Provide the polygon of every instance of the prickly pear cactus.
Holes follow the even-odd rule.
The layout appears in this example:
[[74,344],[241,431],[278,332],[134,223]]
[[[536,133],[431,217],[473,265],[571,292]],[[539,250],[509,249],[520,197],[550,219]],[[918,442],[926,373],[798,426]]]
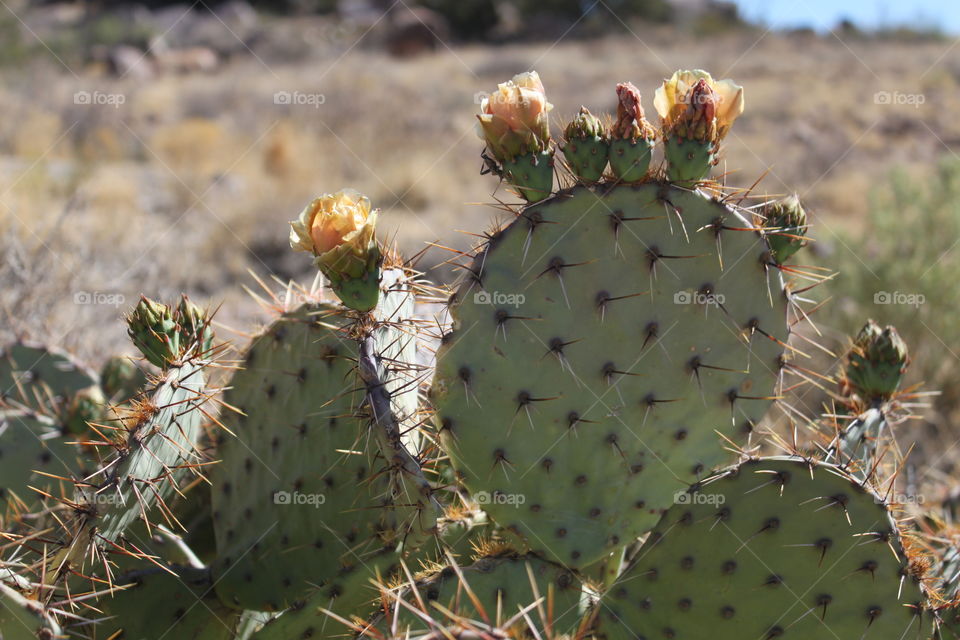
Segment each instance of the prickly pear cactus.
[[3,522],[3,513],[9,509],[14,512],[26,510],[37,503],[41,497],[39,490],[60,499],[72,489],[72,483],[81,468],[78,462],[79,452],[75,445],[69,444],[70,439],[64,437],[55,421],[43,415],[30,412],[0,411],[0,522]]
[[96,374],[67,354],[40,345],[18,342],[8,346],[0,351],[0,404],[24,405],[29,408],[40,410],[48,407],[51,402],[66,400],[78,391],[97,385],[98,379]]
[[[403,600],[416,608],[418,597],[440,606],[421,605],[420,610],[448,624],[455,624],[462,618],[485,621],[498,627],[508,629],[514,626],[524,626],[522,612],[526,612],[536,628],[542,630],[547,628],[556,633],[574,635],[581,623],[583,610],[581,583],[573,572],[533,556],[505,552],[499,555],[479,557],[471,564],[461,569],[448,566],[425,575],[416,581],[416,595],[413,589],[407,588],[394,593],[388,600]],[[400,630],[427,631],[430,627],[421,617],[413,614],[408,607],[399,606],[393,601],[382,625],[396,625]],[[443,614],[439,606],[456,615]],[[399,620],[393,621],[391,616],[398,616]]]
[[[381,585],[401,572],[400,557],[388,549],[367,558],[364,562],[344,567],[328,578],[326,583],[292,604],[283,614],[269,621],[253,636],[253,640],[285,640],[289,638],[328,638],[339,637],[349,632],[348,625],[342,621],[352,622],[357,618],[364,620],[373,616],[381,595]],[[365,621],[364,626],[371,624]]]
[[792,637],[808,639],[849,638],[897,639],[926,637],[930,626],[921,620],[924,596],[901,541],[896,523],[881,497],[836,467],[799,458],[771,458],[749,461],[698,484],[663,517],[640,550],[636,561],[608,591],[600,608],[600,631],[609,640],[644,637],[737,639]]
[[94,639],[121,638],[194,638],[200,640],[231,640],[240,615],[239,611],[228,608],[219,601],[214,593],[209,571],[187,567],[157,567],[120,576],[115,583],[116,590],[112,594],[100,598],[97,604],[108,618],[100,624],[93,626]]
[[[407,452],[403,442],[414,442],[418,385],[412,366],[415,356],[414,335],[402,322],[413,314],[406,307],[410,292],[386,290],[370,327],[331,305],[309,303],[283,315],[256,337],[246,352],[243,368],[235,374],[225,400],[239,411],[225,417],[225,425],[236,437],[227,435],[221,440],[219,452],[223,460],[214,476],[213,507],[219,557],[215,565],[218,592],[225,602],[252,609],[280,610],[302,597],[309,587],[336,577],[341,567],[364,563],[369,555],[402,542],[407,530],[421,524],[430,529],[429,520],[421,521],[414,512],[416,496],[404,495],[403,482],[378,452],[379,417],[399,420],[395,428],[396,441],[382,446],[395,446],[398,456]],[[371,369],[383,376],[376,392],[386,394],[378,415],[368,406],[366,382],[360,372]],[[387,376],[387,361],[403,372]]]
[[769,247],[735,208],[702,193],[660,184],[577,187],[526,209],[510,226],[493,236],[469,269],[471,275],[452,300],[454,331],[443,339],[432,393],[445,446],[468,489],[492,496],[483,507],[497,523],[514,531],[533,549],[569,566],[583,567],[651,528],[679,492],[725,460],[722,436],[742,443],[776,396],[787,329],[788,298],[777,270],[769,267]]
[[150,397],[150,412],[141,423],[131,427],[124,442],[118,443],[116,456],[108,466],[106,479],[98,472],[80,484],[78,499],[93,511],[97,537],[106,541],[116,541],[129,525],[150,511],[157,502],[162,502],[172,495],[175,486],[190,475],[190,468],[202,462],[197,450],[205,417],[204,406],[210,398],[206,395],[204,365],[200,363],[186,362],[170,369]]
[[0,637],[4,640],[31,640],[60,637],[62,632],[60,627],[53,617],[43,610],[41,603],[25,597],[17,591],[0,582]]

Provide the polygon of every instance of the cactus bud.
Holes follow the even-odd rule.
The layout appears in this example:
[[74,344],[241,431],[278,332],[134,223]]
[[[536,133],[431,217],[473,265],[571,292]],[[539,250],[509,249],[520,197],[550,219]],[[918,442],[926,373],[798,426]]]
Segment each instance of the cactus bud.
[[128,333],[135,345],[149,362],[159,367],[164,368],[179,357],[180,353],[179,335],[172,311],[168,306],[141,296],[141,300],[130,315],[126,319],[128,326]]
[[888,326],[883,329],[870,319],[859,332],[847,356],[845,378],[848,385],[859,394],[867,398],[888,398],[895,393],[909,364],[909,357],[907,347],[894,327]]
[[622,181],[631,182],[638,181],[645,177],[650,163],[655,136],[655,130],[646,119],[641,103],[641,96],[638,89],[632,83],[619,83],[616,88],[618,100],[617,118],[611,130],[610,164],[614,175]]
[[101,423],[105,421],[107,416],[107,400],[99,387],[93,386],[77,392],[71,399],[64,422],[67,431],[73,434],[82,435],[89,431],[89,423]]
[[575,175],[584,183],[594,183],[600,179],[606,167],[609,153],[609,145],[603,123],[586,108],[582,106],[578,114],[566,127],[564,133],[565,142],[563,147],[563,151],[568,164]]
[[187,296],[183,295],[175,313],[175,318],[178,324],[181,345],[186,348],[196,344],[196,353],[201,356],[207,354],[212,349],[213,332],[206,312],[190,301]]
[[382,255],[375,237],[375,228],[378,211],[371,211],[371,204],[367,197],[351,189],[345,189],[333,194],[325,194],[312,201],[301,213],[297,220],[291,221],[290,244],[295,251],[311,251],[315,256],[315,264],[330,281],[331,287],[345,305],[359,311],[369,311],[375,307],[379,298],[379,273]]
[[101,386],[110,401],[116,403],[123,402],[133,397],[146,383],[146,374],[130,358],[122,356],[112,356],[103,366],[100,373]]
[[625,139],[633,141],[638,139],[649,140],[655,136],[654,128],[645,118],[645,114],[641,104],[641,96],[638,89],[633,84],[629,83],[619,83],[616,88],[618,100],[617,119],[612,128],[612,138],[617,139]]
[[536,71],[515,75],[512,80],[498,85],[497,91],[482,100],[478,117],[477,132],[500,166],[496,169],[505,179],[517,188],[521,196],[530,202],[536,202],[551,195],[553,183],[553,152],[551,148],[548,115],[552,105],[546,100],[544,88]]
[[578,113],[565,128],[564,137],[568,140],[579,139],[602,138],[605,134],[604,128],[600,120],[589,111],[585,106],[582,105]]
[[782,199],[768,203],[757,216],[758,225],[765,230],[765,236],[770,247],[772,258],[778,265],[782,264],[806,244],[807,217],[796,194]]
[[711,166],[716,163],[720,143],[744,108],[743,89],[729,80],[716,81],[704,70],[682,70],[677,72],[656,91],[654,105],[661,118],[662,135],[665,141],[665,153],[668,163],[668,175],[673,181],[697,181],[707,175]]

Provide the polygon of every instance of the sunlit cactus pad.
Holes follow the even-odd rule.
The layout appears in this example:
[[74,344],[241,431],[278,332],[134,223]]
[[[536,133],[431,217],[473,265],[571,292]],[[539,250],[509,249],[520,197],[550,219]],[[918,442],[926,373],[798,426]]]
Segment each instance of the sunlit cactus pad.
[[236,437],[224,433],[218,450],[223,461],[213,475],[213,512],[219,558],[214,566],[219,596],[234,606],[263,610],[281,610],[302,596],[311,585],[319,585],[337,574],[341,564],[356,564],[375,548],[381,513],[376,492],[383,489],[372,471],[374,460],[364,452],[366,421],[359,418],[365,390],[356,372],[356,345],[341,329],[348,320],[326,305],[307,304],[278,318],[252,341],[224,399],[239,411],[224,415],[224,424]]
[[667,512],[638,553],[636,563],[611,587],[600,609],[601,631],[608,640],[656,638],[737,640],[783,638],[810,640],[866,638],[873,640],[926,638],[930,620],[921,620],[922,592],[914,578],[894,521],[882,499],[836,467],[795,458],[770,458],[751,461],[710,479]]
[[742,443],[776,397],[786,337],[788,300],[778,270],[769,267],[769,246],[736,209],[701,193],[653,182],[643,186],[577,187],[526,209],[477,256],[451,310],[456,323],[440,352],[433,394],[444,441],[467,488],[491,497],[482,507],[499,523],[517,533],[531,548],[569,566],[582,567],[652,527],[679,492],[727,459],[722,435]]

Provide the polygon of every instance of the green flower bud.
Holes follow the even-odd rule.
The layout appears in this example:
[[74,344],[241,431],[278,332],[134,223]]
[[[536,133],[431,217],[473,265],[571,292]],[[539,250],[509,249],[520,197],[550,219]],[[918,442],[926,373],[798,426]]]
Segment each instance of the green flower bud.
[[762,211],[759,220],[759,226],[765,229],[765,235],[771,250],[771,254],[776,264],[782,264],[806,244],[807,218],[797,195],[793,195],[767,204]]
[[908,349],[894,327],[888,326],[883,329],[871,319],[859,332],[847,357],[845,376],[847,384],[860,395],[870,399],[891,397],[898,389],[909,362]]
[[172,310],[168,306],[141,296],[141,300],[130,315],[126,318],[128,326],[128,333],[135,345],[149,362],[159,367],[163,368],[180,357],[180,338]]

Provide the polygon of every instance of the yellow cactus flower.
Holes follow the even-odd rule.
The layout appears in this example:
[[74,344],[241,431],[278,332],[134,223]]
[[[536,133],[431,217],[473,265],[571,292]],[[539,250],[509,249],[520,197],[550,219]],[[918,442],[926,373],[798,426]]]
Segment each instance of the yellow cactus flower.
[[294,250],[314,253],[316,265],[330,281],[331,286],[345,304],[360,311],[368,311],[376,305],[379,294],[379,272],[382,255],[375,237],[377,211],[372,211],[369,199],[355,190],[345,189],[333,194],[325,194],[313,200],[301,213],[297,220],[291,221],[290,244]]
[[550,140],[548,114],[552,106],[546,99],[544,88],[536,70],[516,75],[511,81],[499,84],[496,91],[481,101],[477,133],[488,145],[499,161],[503,162],[526,153],[536,153],[546,149]]
[[344,189],[334,194],[325,194],[313,200],[303,211],[297,220],[291,221],[290,244],[293,249],[299,251],[308,251],[320,256],[342,245],[347,245],[356,251],[368,245],[375,229],[377,211],[371,211],[371,203],[367,197],[352,189]]
[[717,144],[723,139],[738,116],[742,114],[744,107],[743,89],[730,79],[715,81],[708,72],[701,70],[679,70],[655,92],[654,106],[661,118],[664,137],[690,138]]

